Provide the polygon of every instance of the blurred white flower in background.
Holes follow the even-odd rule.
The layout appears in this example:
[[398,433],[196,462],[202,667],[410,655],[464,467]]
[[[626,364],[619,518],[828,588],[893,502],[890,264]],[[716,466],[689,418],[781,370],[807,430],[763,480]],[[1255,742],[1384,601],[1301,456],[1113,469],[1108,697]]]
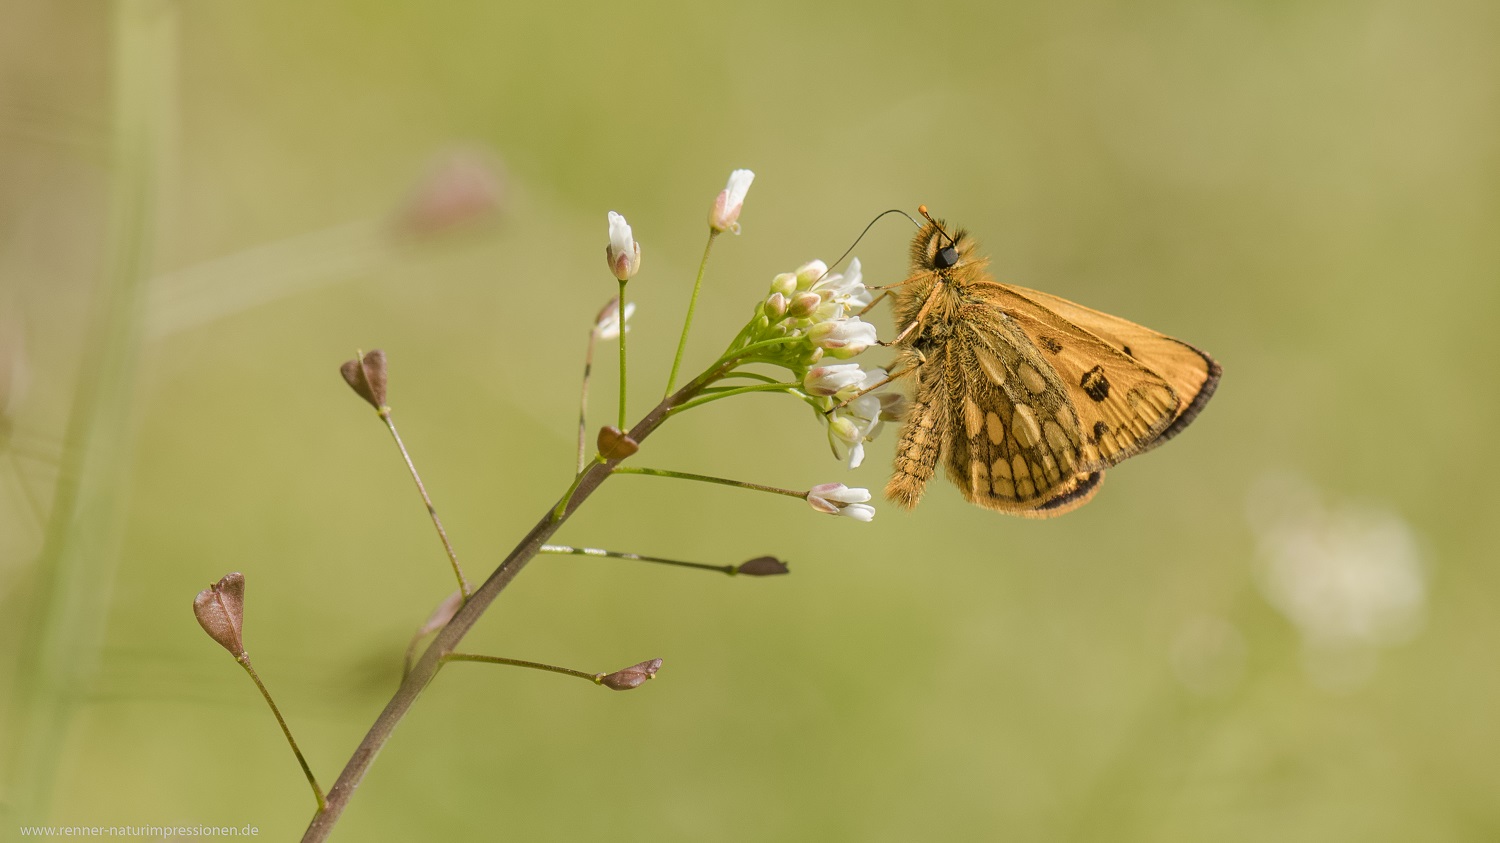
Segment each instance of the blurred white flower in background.
[[1263,477],[1251,490],[1246,513],[1257,542],[1261,590],[1267,601],[1296,627],[1302,639],[1305,668],[1316,683],[1328,689],[1349,690],[1365,683],[1374,674],[1381,649],[1413,638],[1423,624],[1427,591],[1426,574],[1417,538],[1408,524],[1396,513],[1377,506],[1347,503],[1325,504],[1319,492],[1306,480],[1296,475],[1274,474]]

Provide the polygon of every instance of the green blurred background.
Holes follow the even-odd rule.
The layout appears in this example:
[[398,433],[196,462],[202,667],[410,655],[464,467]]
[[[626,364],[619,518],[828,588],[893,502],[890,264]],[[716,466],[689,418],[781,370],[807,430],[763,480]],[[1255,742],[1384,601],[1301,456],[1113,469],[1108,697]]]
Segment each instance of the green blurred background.
[[[385,432],[334,371],[359,346],[391,355],[391,405],[471,576],[484,576],[569,482],[584,335],[614,286],[601,258],[609,209],[627,215],[646,257],[633,284],[632,417],[647,410],[664,382],[714,196],[733,167],[756,170],[738,236],[715,247],[688,362],[701,366],[729,340],[775,273],[840,253],[877,211],[921,203],[977,232],[1000,279],[1048,290],[1190,340],[1224,363],[1221,392],[1187,435],[1113,473],[1089,507],[1047,523],[1009,519],[970,507],[944,482],[910,515],[885,506],[871,525],[819,516],[792,500],[650,478],[613,479],[557,537],[566,542],[723,563],[771,552],[792,562],[791,577],[736,580],[614,561],[542,557],[503,595],[465,648],[601,671],[661,655],[659,680],[627,696],[532,672],[457,664],[429,689],[374,766],[338,830],[340,840],[775,840],[1302,841],[1493,840],[1500,836],[1500,700],[1495,447],[1500,260],[1500,6],[1486,0],[1335,2],[575,4],[6,0],[0,3],[0,431],[0,746],[7,758],[0,839],[24,823],[257,825],[270,840],[300,835],[313,801],[255,688],[189,614],[193,593],[231,569],[248,576],[247,646],[327,786],[395,687],[405,639],[452,586],[441,550]],[[824,481],[883,487],[892,434],[851,474],[829,456],[820,428],[794,400],[752,395],[682,417],[649,441],[639,463],[802,488]],[[887,220],[858,247],[870,284],[900,279],[910,229]],[[600,356],[594,422],[612,412],[612,356]]]

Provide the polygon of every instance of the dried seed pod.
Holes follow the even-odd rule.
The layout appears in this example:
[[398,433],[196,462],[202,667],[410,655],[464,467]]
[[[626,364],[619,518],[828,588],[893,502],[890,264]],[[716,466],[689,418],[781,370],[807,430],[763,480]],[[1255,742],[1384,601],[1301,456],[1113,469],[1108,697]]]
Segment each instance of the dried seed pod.
[[614,690],[629,690],[634,689],[653,677],[663,664],[663,659],[658,658],[633,665],[610,674],[597,676],[595,680],[597,683]]
[[238,659],[245,657],[246,653],[242,637],[242,628],[245,579],[242,573],[232,572],[199,593],[194,600],[194,613],[199,623],[210,636]]
[[636,453],[639,449],[639,444],[627,434],[613,426],[604,426],[599,432],[597,439],[597,445],[601,455],[610,460],[622,460]]
[[768,576],[785,574],[789,573],[789,568],[785,563],[773,556],[762,556],[747,561],[737,566],[734,572],[739,575],[754,576]]
[[346,361],[340,367],[341,374],[350,387],[378,411],[385,407],[387,381],[386,358],[383,350],[375,349],[358,358]]

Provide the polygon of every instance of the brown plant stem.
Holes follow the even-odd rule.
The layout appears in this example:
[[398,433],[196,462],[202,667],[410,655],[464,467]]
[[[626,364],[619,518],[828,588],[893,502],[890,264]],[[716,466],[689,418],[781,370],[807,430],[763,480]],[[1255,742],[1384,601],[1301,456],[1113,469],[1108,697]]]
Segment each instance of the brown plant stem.
[[[591,463],[555,507],[549,507],[537,523],[471,596],[436,637],[380,714],[327,793],[326,805],[314,815],[302,838],[303,843],[316,843],[327,839],[373,761],[398,724],[438,672],[444,662],[498,596],[568,518],[610,476],[619,460]],[[731,358],[720,363],[659,403],[628,434],[637,442],[641,442],[666,420],[672,408],[695,397],[702,390],[732,368],[739,360]]]

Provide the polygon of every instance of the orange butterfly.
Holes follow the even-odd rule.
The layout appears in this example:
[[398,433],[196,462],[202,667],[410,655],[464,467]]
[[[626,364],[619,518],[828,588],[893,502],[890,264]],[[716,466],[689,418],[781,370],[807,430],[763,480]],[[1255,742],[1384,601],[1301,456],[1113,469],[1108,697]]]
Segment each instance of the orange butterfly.
[[918,209],[928,221],[911,242],[912,276],[894,288],[896,323],[903,327],[893,344],[902,352],[896,376],[915,375],[913,402],[901,434],[887,497],[906,508],[916,506],[942,454],[950,477],[970,502],[995,511],[1043,519],[1070,511],[1088,501],[1101,485],[1104,469],[1157,446],[1179,433],[1200,413],[1216,389],[1222,369],[1207,353],[1179,340],[1049,294],[995,282],[985,270],[987,259],[975,255],[976,241],[963,229],[951,234],[923,208]]

